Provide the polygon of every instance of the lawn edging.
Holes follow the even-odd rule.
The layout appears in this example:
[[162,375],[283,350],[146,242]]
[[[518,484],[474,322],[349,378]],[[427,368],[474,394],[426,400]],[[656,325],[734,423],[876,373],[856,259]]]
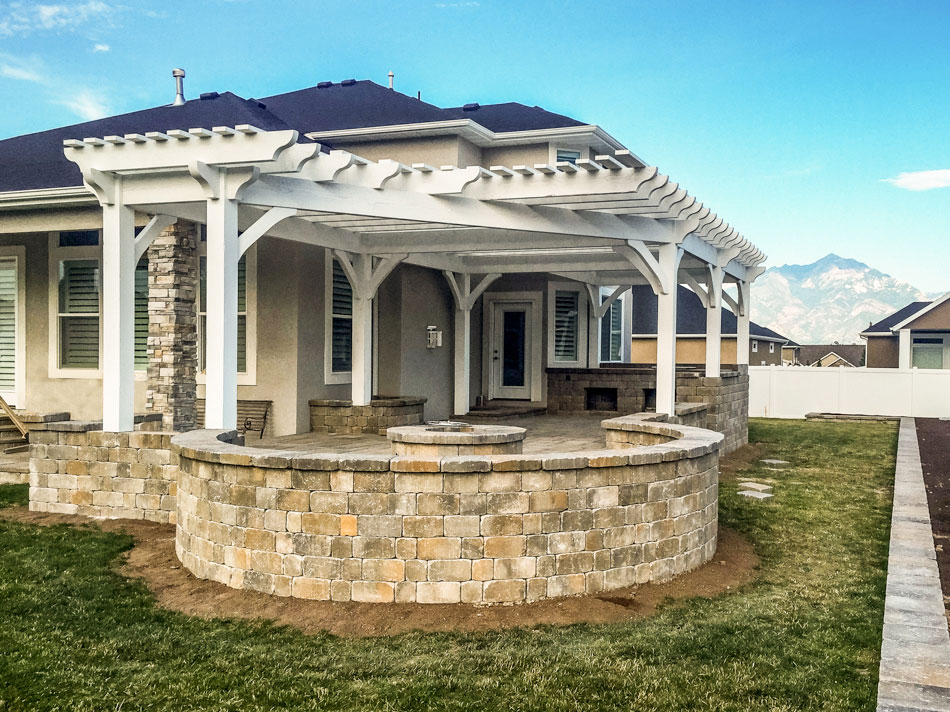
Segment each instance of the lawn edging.
[[950,710],[950,643],[930,520],[930,515],[921,465],[917,433],[913,418],[901,418],[893,505],[877,707],[878,712],[923,710],[936,712]]

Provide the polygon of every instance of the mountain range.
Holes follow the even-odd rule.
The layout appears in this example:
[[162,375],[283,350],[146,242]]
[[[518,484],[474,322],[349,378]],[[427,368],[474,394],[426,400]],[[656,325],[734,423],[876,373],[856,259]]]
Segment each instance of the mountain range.
[[928,295],[915,287],[856,260],[830,254],[811,264],[771,267],[753,283],[751,319],[757,323],[768,327],[801,344],[862,343],[859,335],[869,324],[912,302],[932,299],[940,295]]

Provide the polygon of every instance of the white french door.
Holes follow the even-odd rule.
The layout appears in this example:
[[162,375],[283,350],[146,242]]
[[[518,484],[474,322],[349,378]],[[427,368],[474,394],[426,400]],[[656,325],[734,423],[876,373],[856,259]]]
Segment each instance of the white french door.
[[491,390],[490,397],[494,399],[518,399],[531,400],[532,390],[532,363],[531,302],[493,302],[490,351],[491,363]]

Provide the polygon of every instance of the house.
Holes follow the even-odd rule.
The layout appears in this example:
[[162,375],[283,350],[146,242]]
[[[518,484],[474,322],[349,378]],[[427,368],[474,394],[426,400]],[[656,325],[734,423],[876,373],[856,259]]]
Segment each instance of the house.
[[786,366],[799,364],[799,354],[800,344],[790,339],[782,348],[782,365]]
[[[765,255],[726,222],[597,126],[519,103],[442,109],[369,82],[346,80],[254,101],[218,92],[158,108],[0,141],[0,334],[5,394],[43,424],[30,434],[30,505],[33,510],[176,523],[176,556],[198,578],[259,592],[321,600],[438,603],[513,603],[615,589],[681,574],[713,559],[717,541],[719,455],[747,442],[750,283],[762,273]],[[705,325],[704,374],[676,372],[679,284],[701,294]],[[635,287],[655,294],[656,366],[646,369],[616,364],[629,349]],[[416,424],[432,419],[525,416],[542,411],[575,415],[533,453],[521,450],[525,428],[481,423]],[[252,448],[238,432],[251,405],[267,414],[275,448]],[[736,366],[723,369],[723,304],[736,315]],[[630,516],[654,535],[648,544],[634,543],[623,525]],[[283,447],[299,433],[309,444],[301,450]],[[66,410],[74,420],[52,423]]]
[[[706,309],[697,293],[681,285],[679,289],[677,319],[677,363],[681,365],[705,364],[706,320]],[[656,364],[656,296],[648,287],[636,286],[632,290],[632,344],[630,361],[640,364]],[[781,365],[783,349],[788,339],[769,329],[750,321],[748,343],[749,361],[750,365]],[[722,364],[735,364],[737,356],[736,348],[737,318],[729,308],[721,308]]]
[[861,344],[835,344],[814,344],[789,346],[787,350],[783,351],[783,360],[788,359],[788,365],[795,365],[817,367],[861,367],[865,365],[865,346]]
[[874,368],[905,368],[950,369],[950,292],[935,300],[913,302],[868,327],[860,336],[867,341],[867,366]]
[[[345,80],[255,100],[213,91],[191,100],[0,141],[0,306],[2,314],[0,393],[18,408],[43,413],[66,411],[81,419],[102,419],[105,431],[131,431],[135,412],[161,412],[165,429],[194,429],[199,402],[208,428],[236,427],[240,401],[269,403],[269,429],[277,435],[306,432],[317,422],[335,428],[338,403],[360,410],[363,428],[379,396],[412,396],[427,420],[466,414],[476,402],[517,401],[548,406],[548,371],[557,368],[597,369],[627,345],[604,317],[629,300],[629,288],[653,294],[658,328],[657,410],[674,413],[676,341],[672,324],[681,281],[699,284],[712,295],[708,309],[728,332],[748,333],[748,291],[766,256],[729,225],[595,124],[515,103],[441,108],[368,81]],[[720,373],[718,325],[704,359],[709,373]],[[723,285],[735,286],[734,312],[718,320]],[[726,361],[746,364],[748,348],[740,345],[737,358],[726,346]],[[761,345],[781,343],[778,335],[754,332]]]

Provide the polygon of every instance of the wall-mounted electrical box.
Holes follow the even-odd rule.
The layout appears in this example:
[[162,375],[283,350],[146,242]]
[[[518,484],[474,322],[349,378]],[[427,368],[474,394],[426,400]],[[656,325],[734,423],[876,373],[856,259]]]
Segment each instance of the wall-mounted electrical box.
[[442,346],[442,331],[436,326],[431,325],[427,327],[427,348],[432,349],[437,348]]

